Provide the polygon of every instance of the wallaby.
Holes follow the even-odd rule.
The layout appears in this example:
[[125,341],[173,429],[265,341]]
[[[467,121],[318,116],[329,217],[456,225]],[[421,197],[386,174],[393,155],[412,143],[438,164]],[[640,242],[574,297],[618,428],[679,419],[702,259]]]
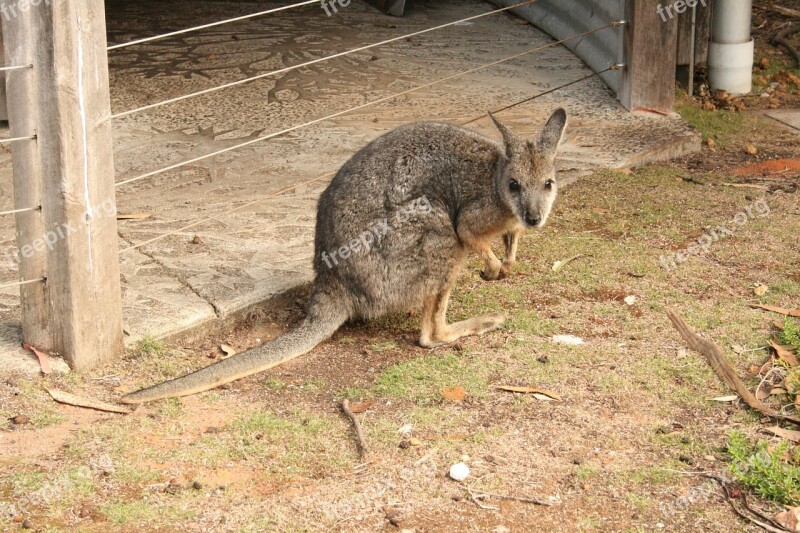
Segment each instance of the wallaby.
[[[522,140],[489,114],[502,135],[503,144],[452,124],[425,122],[399,127],[370,142],[343,165],[319,199],[315,233],[314,280],[306,317],[296,329],[256,347],[185,376],[123,396],[124,403],[137,403],[198,393],[265,370],[304,354],[332,335],[347,319],[376,317],[392,312],[422,307],[420,346],[433,347],[470,335],[479,335],[499,327],[505,318],[500,312],[447,325],[446,314],[450,294],[467,252],[476,251],[484,261],[483,279],[494,280],[507,276],[516,259],[518,239],[524,229],[544,226],[556,197],[555,158],[565,130],[567,116],[563,109],[555,110],[537,140]],[[502,234],[506,253],[502,263],[491,250],[492,240]]]

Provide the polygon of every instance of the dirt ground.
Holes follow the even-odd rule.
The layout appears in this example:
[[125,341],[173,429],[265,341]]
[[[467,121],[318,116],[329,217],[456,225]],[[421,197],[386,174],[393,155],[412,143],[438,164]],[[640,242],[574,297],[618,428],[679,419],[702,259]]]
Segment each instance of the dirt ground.
[[[303,316],[304,293],[257,311],[235,329],[188,344],[164,344],[148,338],[120,364],[91,374],[54,376],[32,381],[10,376],[0,382],[0,530],[27,528],[39,531],[631,531],[755,531],[759,529],[737,517],[702,473],[727,474],[726,439],[732,428],[764,440],[763,422],[743,405],[709,400],[729,393],[698,353],[689,352],[664,315],[669,308],[719,344],[737,371],[754,387],[759,378],[747,371],[768,357],[766,346],[777,316],[748,306],[754,302],[795,309],[800,302],[800,171],[763,163],[775,159],[800,160],[799,137],[778,123],[749,112],[761,101],[796,106],[796,88],[789,84],[775,97],[745,98],[745,111],[702,110],[704,98],[680,98],[678,109],[710,139],[701,153],[665,166],[598,172],[561,191],[548,227],[524,237],[516,270],[507,280],[483,282],[475,259],[466,265],[453,297],[450,320],[501,310],[509,317],[503,330],[430,351],[416,347],[418,319],[415,313],[348,325],[304,358],[215,391],[188,398],[156,402],[126,415],[98,412],[54,403],[45,390],[52,387],[113,402],[120,394],[208,364],[223,356],[222,344],[240,351],[278,334]],[[670,262],[711,227],[725,226],[733,233],[712,243],[707,252]],[[366,439],[366,457],[359,457],[351,424],[338,407],[344,397],[356,403]],[[537,387],[561,398],[553,401],[497,389],[506,385]],[[759,56],[790,67],[788,56],[760,41]],[[464,461],[472,472],[462,484],[447,477],[450,465]],[[553,335],[578,335],[584,345],[554,344]],[[780,507],[752,496],[750,502],[772,516]],[[770,13],[769,28],[783,20]],[[769,288],[763,295],[753,293],[758,284]],[[556,273],[551,267],[573,257]]]

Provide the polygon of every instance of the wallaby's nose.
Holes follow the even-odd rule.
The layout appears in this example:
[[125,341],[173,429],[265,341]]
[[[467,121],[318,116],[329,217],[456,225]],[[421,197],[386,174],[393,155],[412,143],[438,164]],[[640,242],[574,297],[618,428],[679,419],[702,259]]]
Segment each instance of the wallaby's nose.
[[537,226],[541,219],[536,215],[530,214],[526,214],[525,216],[525,220],[526,224],[532,227]]

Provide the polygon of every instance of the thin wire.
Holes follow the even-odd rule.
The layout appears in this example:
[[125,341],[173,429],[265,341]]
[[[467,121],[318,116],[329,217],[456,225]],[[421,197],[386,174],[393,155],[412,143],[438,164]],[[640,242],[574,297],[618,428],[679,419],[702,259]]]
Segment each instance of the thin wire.
[[[244,204],[216,214],[192,223],[170,232],[144,241],[120,250],[120,254],[146,245],[173,235],[175,235],[191,228],[251,206],[275,197],[295,188],[307,185],[334,176],[337,172],[330,172],[311,179],[295,184],[286,187],[276,192],[264,197],[248,202]],[[614,65],[604,70],[571,82],[531,97],[526,98],[503,108],[491,112],[497,113],[553,92],[557,90],[577,83],[599,75],[605,72],[619,68],[619,65]],[[484,118],[484,114],[481,115],[462,124],[463,125],[468,124]]]
[[7,215],[24,212],[33,211],[41,211],[41,206],[36,206],[38,207],[26,208],[19,209],[13,210],[0,212],[0,216]]
[[30,65],[12,66],[8,66],[0,67],[0,72],[4,72],[18,70],[28,69],[33,67],[33,65],[28,64]]
[[0,285],[0,289],[19,286],[40,282],[46,281],[46,277],[39,278],[12,283]]
[[4,144],[19,141],[28,140],[32,140],[36,139],[36,135],[33,135],[25,137],[7,138],[1,138],[0,140],[0,144]]
[[298,3],[271,9],[254,13],[207,24],[167,33],[131,41],[114,45],[108,46],[107,50],[113,50],[175,36],[200,30],[253,18],[281,11],[312,4],[319,3],[320,0],[307,0]]
[[301,124],[262,136],[222,149],[134,177],[117,183],[115,187],[118,187],[168,171],[231,151],[235,150],[312,125],[361,109],[393,99],[470,73],[518,58],[522,56],[564,43],[569,40],[581,37],[614,26],[615,22],[601,27],[557,41],[552,42],[506,58],[489,63],[461,72],[381,98]]
[[288,67],[272,71],[229,83],[151,104],[112,115],[112,119],[121,117],[206,94],[247,83],[271,76],[284,73],[314,64],[373,48],[426,33],[468,21],[499,13],[522,6],[534,3],[539,0],[525,0],[525,1],[506,7],[448,23],[440,25],[416,32],[399,36],[372,44],[359,47]]
[[[499,113],[511,108],[554,92],[567,87],[600,75],[607,72],[620,68],[620,65],[613,65],[598,72],[593,73],[578,79],[548,90],[533,96],[524,99],[514,103],[495,110],[490,111],[493,114]],[[485,117],[485,114],[471,120],[460,124],[463,126],[477,121]]]
[[246,203],[231,209],[200,220],[168,233],[119,250],[120,254],[130,250],[135,249],[156,241],[182,232],[186,230],[214,219],[237,211],[278,196],[293,189],[316,182],[328,177],[335,175],[335,172],[331,172],[299,183],[293,184],[277,191],[269,195]]

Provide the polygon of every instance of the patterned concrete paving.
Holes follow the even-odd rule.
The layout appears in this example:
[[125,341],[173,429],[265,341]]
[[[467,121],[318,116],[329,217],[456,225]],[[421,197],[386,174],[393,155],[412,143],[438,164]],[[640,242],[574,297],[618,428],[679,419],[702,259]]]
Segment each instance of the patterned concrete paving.
[[[119,221],[121,250],[158,237],[157,241],[121,252],[125,329],[130,343],[146,334],[162,336],[213,323],[312,279],[311,261],[316,200],[329,178],[302,186],[308,180],[333,171],[363,144],[399,124],[430,119],[462,123],[499,107],[592,73],[579,59],[560,46],[546,50],[225,154],[118,187],[118,208],[121,213],[152,213],[147,219]],[[553,41],[548,36],[505,12],[249,83],[114,120],[117,182],[368,102]],[[354,2],[330,18],[315,5],[110,52],[112,107],[115,113],[492,10],[488,2],[470,0],[458,2],[418,1],[407,18],[388,18],[362,2]],[[677,117],[635,116],[624,111],[602,81],[594,78],[501,113],[500,118],[520,133],[533,135],[555,106],[564,106],[572,118],[561,164],[563,175],[571,179],[596,167],[621,167],[669,157],[699,147],[699,137]],[[259,10],[275,2],[119,2],[110,2],[107,15],[111,44]],[[19,352],[18,297],[15,288],[0,291],[0,362]],[[0,210],[11,207],[10,153],[0,151]],[[12,220],[0,221],[0,252],[14,249]],[[497,134],[484,118],[469,126],[491,137]],[[16,269],[11,263],[0,271],[0,283],[16,280]],[[235,212],[220,214],[261,198],[265,199]],[[175,231],[198,220],[207,221],[184,231]],[[269,196],[289,186],[289,190],[275,198]]]

